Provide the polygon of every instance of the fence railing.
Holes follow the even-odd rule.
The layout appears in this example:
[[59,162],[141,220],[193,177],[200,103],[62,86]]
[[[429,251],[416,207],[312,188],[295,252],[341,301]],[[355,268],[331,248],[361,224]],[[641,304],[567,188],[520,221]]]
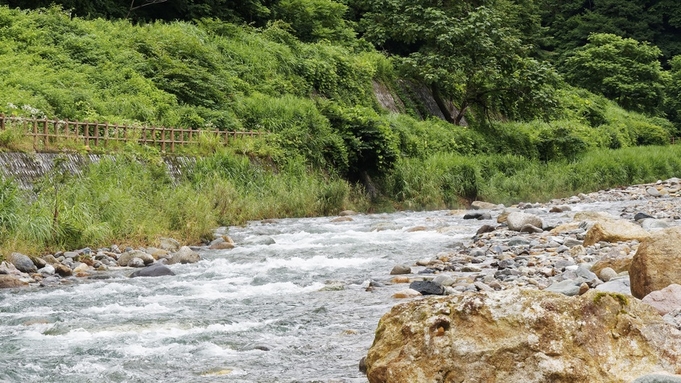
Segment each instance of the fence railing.
[[230,131],[144,126],[134,126],[96,122],[60,120],[56,120],[6,116],[0,113],[0,131],[4,131],[10,128],[19,129],[24,136],[32,137],[34,150],[67,141],[78,141],[87,147],[105,145],[111,142],[127,142],[132,141],[146,145],[151,145],[159,147],[165,152],[168,148],[172,153],[179,146],[198,143],[201,136],[219,139],[225,146],[231,141],[247,137],[260,137],[265,133],[254,131]]

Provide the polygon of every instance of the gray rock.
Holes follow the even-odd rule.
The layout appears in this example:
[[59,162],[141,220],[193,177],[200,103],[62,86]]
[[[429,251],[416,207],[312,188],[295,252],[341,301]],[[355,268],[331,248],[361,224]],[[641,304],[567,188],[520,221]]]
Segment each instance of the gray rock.
[[454,284],[456,281],[450,276],[446,274],[441,274],[436,276],[433,280],[433,282],[444,287],[450,286]]
[[37,268],[28,256],[20,253],[11,253],[9,257],[8,256],[8,261],[16,267],[20,271],[27,273],[33,273],[37,272]]
[[409,288],[417,291],[423,295],[444,295],[444,288],[440,285],[431,281],[415,281],[410,284]]
[[154,263],[154,264],[133,272],[130,276],[130,278],[139,277],[150,277],[167,276],[171,276],[176,274],[166,266],[160,263]]
[[180,243],[176,240],[172,238],[161,238],[159,241],[159,247],[164,250],[171,252],[175,252],[179,250],[180,246]]
[[549,291],[553,292],[560,293],[567,296],[575,296],[579,294],[580,290],[580,286],[582,282],[581,280],[577,281],[573,280],[565,280],[560,282],[554,283],[545,289],[545,291]]
[[506,219],[507,223],[509,229],[515,231],[520,231],[524,225],[532,225],[539,228],[543,228],[543,222],[540,218],[535,215],[519,212],[511,212]]
[[564,239],[563,245],[564,245],[570,248],[575,247],[573,246],[583,245],[583,241],[570,237],[568,237]]
[[39,273],[43,275],[54,275],[56,272],[55,268],[51,265],[50,264],[46,264],[45,266],[39,269],[38,270]]
[[498,205],[486,202],[479,201],[475,201],[471,203],[471,209],[476,210],[486,210],[501,209],[505,206],[503,205]]
[[635,214],[634,219],[635,221],[639,221],[645,219],[652,219],[656,218],[648,214],[641,212]]
[[174,253],[167,263],[170,264],[175,264],[179,263],[183,264],[194,263],[198,262],[201,259],[198,253],[197,253],[187,246],[183,246],[177,251],[179,252]]
[[486,212],[482,214],[476,219],[479,220],[491,220],[492,218],[491,214],[487,212]]
[[358,213],[354,211],[350,210],[344,210],[339,213],[339,216],[348,216],[357,215]]
[[606,267],[599,272],[599,277],[602,281],[607,282],[611,280],[616,278],[618,276],[617,272],[613,269],[609,267]]
[[53,255],[49,254],[42,257],[42,258],[46,263],[51,264],[59,263],[59,262]]
[[478,282],[474,282],[474,286],[480,291],[494,291],[494,289],[483,282],[477,281]]
[[598,285],[595,289],[599,291],[609,292],[622,294],[626,295],[631,296],[630,282],[628,277],[623,277],[619,278],[613,279],[605,283]]
[[676,375],[650,374],[638,378],[630,383],[681,383],[681,375]]
[[276,242],[272,237],[266,236],[256,236],[258,237],[253,237],[246,239],[243,243],[247,245],[272,245],[276,243]]
[[557,253],[561,253],[569,251],[570,248],[568,246],[564,245],[560,245],[556,250]]
[[654,230],[657,229],[663,229],[669,227],[669,224],[665,221],[652,218],[648,218],[641,220],[640,224],[642,228],[648,231]]
[[461,272],[472,272],[477,273],[483,271],[478,267],[470,265],[469,265],[462,267]]
[[590,271],[590,266],[587,264],[581,263],[583,264],[579,264],[576,273],[578,277],[583,279],[583,281],[587,283],[590,287],[594,287],[595,284],[601,283],[596,274]]
[[481,219],[480,217],[484,216],[482,212],[472,212],[470,213],[466,213],[463,217],[464,220],[477,219]]
[[646,193],[651,196],[654,197],[660,197],[661,195],[661,193],[654,187],[649,187],[646,189]]
[[209,245],[209,249],[214,250],[220,250],[231,249],[235,247],[235,245],[233,241],[229,241],[224,238],[223,236],[212,241]]
[[33,256],[29,256],[29,257],[34,264],[38,269],[42,268],[47,265],[47,262],[43,259],[39,257]]
[[398,265],[394,266],[390,273],[390,275],[394,275],[411,274],[412,272],[411,268],[409,266],[405,265]]
[[517,237],[512,237],[508,242],[508,246],[529,245],[530,243],[530,241],[522,237],[521,237],[515,236]]
[[536,226],[529,224],[525,224],[527,225],[523,225],[519,231],[525,233],[542,233],[543,231],[543,229]]

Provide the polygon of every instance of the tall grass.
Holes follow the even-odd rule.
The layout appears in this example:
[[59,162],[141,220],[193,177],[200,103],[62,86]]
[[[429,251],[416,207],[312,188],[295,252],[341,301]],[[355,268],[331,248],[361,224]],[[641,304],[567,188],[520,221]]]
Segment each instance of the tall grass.
[[556,161],[547,163],[517,155],[482,155],[466,157],[454,154],[438,154],[425,159],[402,159],[394,171],[383,180],[384,193],[393,196],[398,207],[414,209],[426,209],[460,207],[473,200],[485,200],[490,202],[511,204],[523,201],[541,201],[573,195],[582,192],[589,192],[626,185],[651,182],[681,175],[681,146],[648,146],[626,148],[617,150],[601,149],[590,151],[575,161]]

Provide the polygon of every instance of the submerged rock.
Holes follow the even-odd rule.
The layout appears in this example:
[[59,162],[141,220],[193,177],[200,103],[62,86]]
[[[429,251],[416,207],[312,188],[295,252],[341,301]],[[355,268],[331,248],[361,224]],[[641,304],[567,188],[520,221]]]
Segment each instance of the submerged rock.
[[151,265],[141,269],[137,270],[130,274],[130,278],[139,277],[149,277],[168,276],[172,276],[176,274],[166,266],[160,263],[155,263]]
[[172,256],[168,261],[168,264],[173,264],[182,263],[180,264],[195,263],[201,260],[200,255],[187,246],[183,246],[175,253]]
[[622,295],[605,293],[592,290],[579,297],[571,297],[534,290],[514,289],[491,293],[472,293],[451,297],[434,297],[397,305],[380,320],[374,342],[366,357],[367,375],[370,383],[457,382],[514,382],[535,383],[554,382],[595,383],[628,382],[649,373],[661,371],[676,371],[681,369],[681,332],[666,324],[659,315],[646,305]]

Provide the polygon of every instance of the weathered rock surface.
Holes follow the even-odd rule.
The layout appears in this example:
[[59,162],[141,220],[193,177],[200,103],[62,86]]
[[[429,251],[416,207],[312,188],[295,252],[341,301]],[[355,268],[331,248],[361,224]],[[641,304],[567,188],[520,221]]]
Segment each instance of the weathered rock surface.
[[533,290],[515,289],[491,293],[470,293],[449,297],[433,297],[396,306],[380,320],[374,342],[366,358],[368,380],[372,383],[440,382],[445,383],[509,382],[538,383],[550,382],[593,383],[627,382],[653,372],[681,370],[681,332],[668,325],[647,305],[621,295],[604,293],[592,290],[579,297],[570,297]]
[[506,219],[506,222],[510,230],[519,231],[526,225],[531,225],[539,228],[543,228],[543,223],[542,219],[534,215],[520,212],[511,212]]
[[632,295],[638,298],[642,298],[653,291],[660,290],[674,283],[681,284],[681,227],[672,227],[654,233],[640,244],[634,256],[629,270]]
[[410,266],[405,265],[395,265],[392,269],[390,273],[390,275],[394,275],[411,274],[412,271]]
[[625,246],[611,248],[604,256],[603,256],[594,263],[591,269],[595,274],[600,274],[600,271],[606,268],[611,268],[617,273],[629,270],[634,255],[629,253],[630,249]]
[[665,315],[668,313],[681,308],[681,285],[676,284],[672,284],[659,291],[654,291],[644,297],[641,301],[656,309],[661,315]]
[[180,246],[180,243],[176,240],[172,238],[161,238],[159,241],[159,247],[164,250],[171,252],[175,252],[179,250]]
[[681,375],[654,374],[650,374],[638,378],[631,383],[681,383]]
[[601,220],[600,222],[596,222],[588,231],[584,240],[584,246],[589,246],[602,241],[615,243],[621,241],[638,240],[640,241],[646,239],[650,234],[641,227],[631,222],[624,220]]
[[480,201],[473,201],[471,204],[471,209],[476,210],[491,210],[496,209],[503,208],[503,205],[499,205],[491,203]]
[[410,284],[409,288],[418,292],[423,295],[444,295],[444,290],[443,286],[431,281],[415,281]]

